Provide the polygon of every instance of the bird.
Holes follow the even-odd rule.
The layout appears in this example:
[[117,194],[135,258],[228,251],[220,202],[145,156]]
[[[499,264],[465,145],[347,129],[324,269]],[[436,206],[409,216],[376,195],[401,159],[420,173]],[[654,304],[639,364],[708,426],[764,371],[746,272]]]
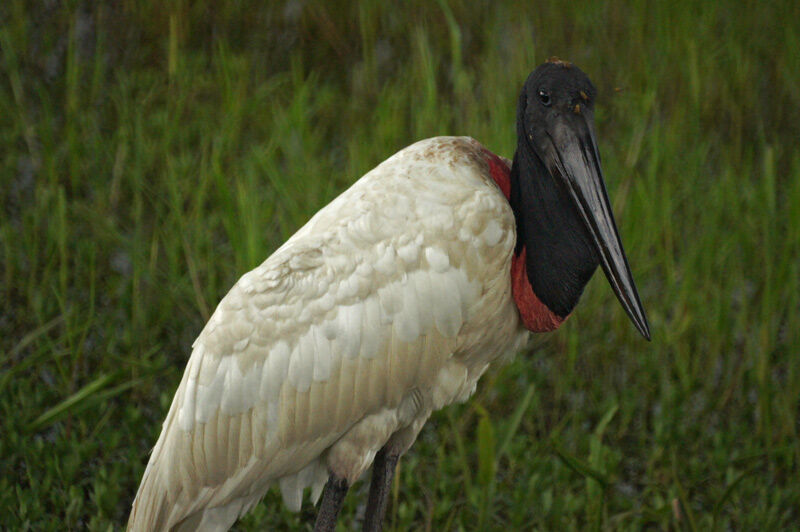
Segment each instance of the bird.
[[599,265],[635,328],[650,341],[649,325],[622,245],[604,182],[594,123],[595,88],[587,75],[573,63],[552,58],[531,72],[520,91],[516,120],[517,147],[512,161],[498,156],[471,137],[435,137],[414,143],[385,160],[324,207],[259,266],[242,276],[224,297],[197,338],[132,505],[127,530],[227,530],[273,487],[279,489],[286,507],[299,511],[306,487],[319,508],[314,526],[317,531],[333,531],[348,488],[372,468],[363,530],[381,530],[393,475],[399,458],[409,449],[433,412],[471,397],[482,374],[525,348],[534,334],[556,330],[570,315]]

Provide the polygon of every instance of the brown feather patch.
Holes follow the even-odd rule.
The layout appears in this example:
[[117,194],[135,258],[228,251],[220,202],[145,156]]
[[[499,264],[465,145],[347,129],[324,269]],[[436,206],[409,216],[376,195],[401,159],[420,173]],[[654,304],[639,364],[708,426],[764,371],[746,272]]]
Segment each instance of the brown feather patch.
[[572,63],[568,61],[565,61],[560,59],[556,56],[552,56],[546,61],[549,63],[553,63],[561,66],[564,68],[570,68],[572,67]]

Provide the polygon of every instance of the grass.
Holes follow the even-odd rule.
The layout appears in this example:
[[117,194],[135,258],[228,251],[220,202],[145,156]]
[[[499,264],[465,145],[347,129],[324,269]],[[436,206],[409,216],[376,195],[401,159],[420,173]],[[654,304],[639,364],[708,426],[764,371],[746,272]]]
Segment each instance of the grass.
[[[442,134],[469,134],[506,157],[513,153],[516,94],[529,71],[551,54],[570,59],[587,71],[600,90],[597,121],[605,171],[624,242],[651,322],[652,344],[640,340],[601,275],[592,281],[574,316],[559,332],[541,336],[534,350],[484,378],[472,402],[436,414],[400,466],[387,524],[389,530],[589,529],[594,530],[777,530],[800,523],[800,364],[800,54],[800,6],[795,2],[547,3],[411,2],[401,11],[366,1],[338,5],[292,2],[258,7],[199,2],[40,5],[9,0],[0,8],[0,257],[0,523],[12,530],[110,529],[122,525],[194,338],[232,282],[262,260],[317,210],[372,166],[416,139]],[[291,515],[272,492],[237,528],[309,529],[314,509]],[[346,501],[341,529],[354,527],[365,498],[360,484]]]

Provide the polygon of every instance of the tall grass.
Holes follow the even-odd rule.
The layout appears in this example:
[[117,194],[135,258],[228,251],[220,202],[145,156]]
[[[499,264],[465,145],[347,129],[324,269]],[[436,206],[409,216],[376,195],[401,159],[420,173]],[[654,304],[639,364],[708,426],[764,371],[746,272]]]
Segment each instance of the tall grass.
[[[552,54],[572,60],[588,72],[600,90],[597,118],[604,168],[626,249],[652,324],[653,343],[641,342],[600,275],[591,283],[575,314],[559,332],[541,336],[534,350],[484,379],[473,402],[435,415],[399,469],[387,525],[391,529],[773,529],[794,527],[800,518],[798,403],[800,396],[800,154],[800,8],[796,2],[573,3],[409,2],[401,9],[371,2],[285,3],[256,6],[212,2],[122,3],[114,7],[6,1],[0,11],[0,255],[0,524],[12,529],[106,529],[123,521],[195,336],[228,288],[353,180],[401,147],[423,137],[444,134],[471,135],[504,156],[513,154],[516,93],[530,70]],[[308,528],[314,509],[290,515],[274,493],[239,525],[240,529]],[[359,485],[346,504],[341,521],[347,530],[359,519],[364,487]]]

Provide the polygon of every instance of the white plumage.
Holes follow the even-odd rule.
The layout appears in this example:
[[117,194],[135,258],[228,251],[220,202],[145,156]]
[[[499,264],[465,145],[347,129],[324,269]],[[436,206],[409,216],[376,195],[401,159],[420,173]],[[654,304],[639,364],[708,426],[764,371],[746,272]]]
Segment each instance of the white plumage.
[[133,530],[193,529],[224,530],[262,498],[269,487],[278,486],[289,509],[300,509],[304,487],[310,487],[316,501],[330,472],[352,483],[369,467],[377,451],[388,443],[403,453],[412,443],[431,412],[472,395],[479,377],[491,362],[522,347],[528,338],[511,295],[510,267],[515,241],[515,218],[508,201],[491,178],[483,146],[467,137],[439,137],[418,142],[383,162],[319,212],[259,267],[243,276],[221,302],[197,340],[137,493],[128,527]]

